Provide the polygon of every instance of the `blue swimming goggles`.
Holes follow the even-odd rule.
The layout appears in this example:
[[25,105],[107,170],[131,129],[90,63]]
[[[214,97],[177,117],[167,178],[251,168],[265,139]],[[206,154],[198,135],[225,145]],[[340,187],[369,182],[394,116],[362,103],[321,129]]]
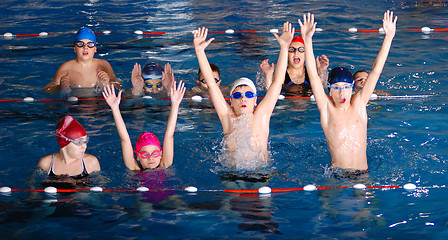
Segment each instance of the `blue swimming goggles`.
[[329,85],[329,88],[335,91],[338,91],[342,89],[343,90],[348,90],[352,88],[353,88],[354,84],[352,82],[351,84],[349,83],[347,84],[346,84],[342,86],[336,85],[338,84],[333,84]]
[[145,86],[148,88],[161,88],[163,87],[162,82],[156,83],[158,84],[154,84],[147,82],[145,82]]
[[[231,98],[236,99],[240,99],[242,97],[242,93],[240,92],[234,92],[231,96]],[[256,97],[256,94],[250,91],[248,91],[244,93],[245,97],[247,98],[251,98]]]

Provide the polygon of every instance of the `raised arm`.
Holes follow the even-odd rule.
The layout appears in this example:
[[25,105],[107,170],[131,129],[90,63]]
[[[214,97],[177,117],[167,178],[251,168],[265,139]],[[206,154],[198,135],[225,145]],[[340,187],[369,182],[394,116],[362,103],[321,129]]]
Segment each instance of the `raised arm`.
[[376,58],[371,71],[368,76],[365,86],[355,96],[355,98],[359,98],[366,104],[367,104],[374,90],[380,75],[386,62],[387,58],[391,45],[393,39],[395,35],[396,29],[397,16],[394,17],[392,11],[387,10],[384,14],[383,23],[383,28],[385,35],[382,46]]
[[264,75],[265,79],[265,88],[266,90],[269,89],[270,85],[272,84],[274,72],[274,64],[273,62],[270,66],[269,61],[269,59],[264,59],[260,64],[260,68],[262,71]]
[[231,112],[230,105],[226,101],[220,89],[216,83],[214,79],[213,73],[208,60],[205,53],[205,50],[210,43],[215,39],[213,38],[207,40],[208,29],[203,27],[204,28],[198,28],[194,33],[194,44],[195,50],[200,68],[205,80],[209,90],[210,96],[221,122],[223,126],[223,131],[228,132],[232,125],[231,126],[230,118],[228,117]]
[[182,100],[186,90],[185,86],[183,81],[180,81],[178,86],[176,88],[176,82],[173,78],[173,82],[170,89],[171,103],[171,108],[168,120],[165,134],[163,144],[162,167],[169,167],[173,164],[174,148],[174,134],[178,116],[179,106]]
[[162,81],[161,81],[163,86],[166,91],[167,94],[170,94],[171,90],[172,83],[174,82],[174,73],[172,68],[170,64],[168,63],[166,63],[164,67],[164,71],[162,73]]
[[316,63],[313,50],[312,42],[312,38],[314,34],[316,28],[316,24],[314,21],[314,14],[307,13],[303,15],[303,24],[300,19],[298,21],[301,27],[301,33],[304,40],[305,50],[305,58],[307,71],[312,89],[316,102],[321,114],[327,109],[327,105],[330,101],[326,94],[317,71]]
[[273,33],[275,37],[280,45],[280,51],[277,63],[274,74],[274,79],[265,96],[256,109],[255,114],[265,114],[270,117],[273,111],[281,91],[282,85],[284,81],[287,67],[288,57],[288,49],[291,42],[294,36],[295,29],[290,22],[284,22],[283,28],[281,36],[279,36],[275,33]]
[[107,103],[110,107],[112,111],[116,127],[121,140],[123,159],[125,164],[128,169],[133,170],[141,170],[137,162],[134,157],[132,144],[127,130],[119,108],[119,106],[121,99],[122,90],[119,91],[118,96],[115,95],[115,89],[109,85],[106,85],[104,88],[103,95]]

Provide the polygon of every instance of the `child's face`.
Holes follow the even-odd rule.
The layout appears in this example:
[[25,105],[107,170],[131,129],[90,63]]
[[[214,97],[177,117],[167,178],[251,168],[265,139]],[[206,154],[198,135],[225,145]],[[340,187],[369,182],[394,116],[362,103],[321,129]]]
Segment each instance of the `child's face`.
[[137,155],[137,159],[141,164],[143,168],[148,169],[146,168],[152,169],[157,168],[160,164],[162,158],[161,149],[158,147],[154,145],[147,145],[143,147],[142,147],[139,153],[146,152],[152,155],[147,158],[143,158],[140,154]]
[[351,85],[350,83],[342,82],[338,82],[331,85],[336,85],[340,88],[337,91],[331,88],[330,89],[330,96],[332,96],[334,103],[338,106],[343,106],[347,104],[350,104],[350,100],[352,95],[353,88],[350,86],[350,88],[346,89],[342,88],[345,87],[348,85]]
[[145,84],[144,88],[146,92],[153,93],[157,93],[163,90],[162,79],[150,79],[148,80],[144,80]]
[[[208,89],[208,87],[206,83],[205,82],[204,75],[203,77],[202,72],[199,76],[199,80],[197,80],[197,83],[204,88]],[[217,84],[219,87],[220,85],[221,80],[219,75],[218,72],[214,71],[213,70],[213,75],[215,79],[215,81]],[[216,80],[220,80],[218,81],[216,82],[216,81]]]
[[83,39],[78,42],[82,42],[85,44],[81,47],[80,47],[76,44],[75,43],[74,50],[75,54],[76,54],[78,59],[86,60],[91,59],[92,59],[94,55],[97,51],[96,45],[93,47],[91,48],[87,46],[93,42],[87,39]]
[[305,59],[304,46],[305,45],[300,42],[294,42],[290,44],[288,52],[288,59],[289,65],[295,68],[299,68],[303,66],[304,66]]
[[358,88],[363,88],[366,82],[368,75],[368,73],[366,72],[359,72],[354,75],[355,86],[360,87]]
[[242,86],[235,88],[235,90],[231,93],[239,92],[242,94],[241,98],[237,99],[231,98],[231,106],[233,109],[234,113],[238,116],[249,113],[253,113],[256,105],[257,105],[256,101],[256,97],[248,98],[244,94],[249,91],[251,92],[255,92],[248,86]]

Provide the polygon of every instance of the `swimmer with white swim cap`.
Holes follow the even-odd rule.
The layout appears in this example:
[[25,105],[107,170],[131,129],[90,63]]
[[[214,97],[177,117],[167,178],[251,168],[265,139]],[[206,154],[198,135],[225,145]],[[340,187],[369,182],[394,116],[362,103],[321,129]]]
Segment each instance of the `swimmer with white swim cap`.
[[61,92],[70,92],[70,89],[75,88],[93,88],[97,86],[103,86],[112,83],[116,88],[121,89],[122,85],[119,79],[115,75],[111,65],[105,60],[94,58],[94,55],[97,51],[97,44],[95,34],[91,29],[84,27],[77,32],[74,43],[74,51],[77,56],[77,58],[64,63],[58,69],[52,81],[43,88],[45,92],[53,94]]
[[331,164],[332,168],[351,170],[368,170],[366,151],[367,145],[367,122],[368,120],[366,106],[375,88],[377,82],[385,64],[396,30],[396,25],[397,17],[394,18],[393,12],[388,11],[384,13],[383,24],[385,35],[382,46],[374,63],[365,85],[357,94],[352,97],[353,85],[353,77],[348,69],[341,67],[333,68],[329,75],[329,86],[331,99],[327,96],[318,76],[313,51],[312,40],[316,27],[314,20],[314,15],[309,13],[303,16],[303,23],[299,20],[301,31],[305,44],[305,53],[307,64],[307,68],[310,78],[312,89],[320,115],[320,121],[327,140],[327,142],[331,155]]
[[[262,161],[266,161],[269,156],[267,147],[269,134],[269,127],[270,119],[280,93],[284,79],[287,65],[288,49],[294,35],[294,29],[290,23],[286,22],[283,26],[283,31],[280,37],[275,33],[273,33],[280,45],[280,51],[275,73],[275,79],[262,101],[257,106],[257,93],[255,85],[249,78],[241,78],[235,81],[230,90],[231,99],[229,104],[224,97],[214,78],[213,72],[208,61],[205,51],[207,47],[214,39],[212,38],[207,40],[208,29],[204,28],[200,28],[194,32],[194,41],[195,50],[201,71],[208,88],[213,103],[222,125],[227,144],[227,151],[231,153],[237,151],[243,145],[250,147],[252,151],[260,153],[260,155],[256,157]],[[231,136],[238,131],[248,131],[250,135],[248,140]],[[242,118],[248,119],[242,126],[239,123]],[[239,129],[235,129],[237,125]],[[244,142],[238,142],[239,140]]]

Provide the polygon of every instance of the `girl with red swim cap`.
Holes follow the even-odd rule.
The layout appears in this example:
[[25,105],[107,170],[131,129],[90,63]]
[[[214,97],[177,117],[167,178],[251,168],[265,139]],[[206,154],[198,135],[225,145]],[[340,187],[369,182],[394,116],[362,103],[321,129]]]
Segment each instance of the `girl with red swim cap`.
[[[287,96],[302,97],[308,97],[312,95],[311,90],[311,86],[305,66],[305,54],[304,41],[301,36],[295,36],[288,48],[288,65],[283,86],[282,93]],[[329,58],[325,55],[321,55],[316,58],[316,64],[318,69],[318,73],[321,78],[322,84],[326,87],[327,69],[329,65]],[[268,90],[273,80],[274,68],[274,64],[269,65],[269,60],[267,58],[261,62],[260,67],[265,76],[265,86]]]
[[[134,150],[123,119],[120,112],[119,106],[121,99],[122,90],[119,91],[118,96],[116,96],[114,87],[108,86],[104,86],[103,96],[110,107],[113,114],[117,130],[121,140],[123,159],[126,166],[131,170],[143,170],[148,168],[153,169],[161,167],[169,167],[173,164],[174,148],[174,133],[177,120],[178,110],[186,89],[183,82],[181,80],[176,88],[173,74],[172,77],[173,81],[170,88],[171,104],[171,108],[168,120],[162,149],[159,139],[152,133],[148,132],[144,132],[139,136]],[[134,158],[134,153],[136,154],[137,158]]]
[[68,177],[63,179],[70,181],[72,179],[78,180],[87,177],[92,172],[101,170],[99,162],[95,156],[85,153],[88,141],[88,137],[85,130],[80,123],[71,116],[65,116],[57,123],[56,130],[56,139],[60,147],[60,151],[56,153],[41,158],[36,167],[46,171],[51,179],[61,179],[61,177]]

